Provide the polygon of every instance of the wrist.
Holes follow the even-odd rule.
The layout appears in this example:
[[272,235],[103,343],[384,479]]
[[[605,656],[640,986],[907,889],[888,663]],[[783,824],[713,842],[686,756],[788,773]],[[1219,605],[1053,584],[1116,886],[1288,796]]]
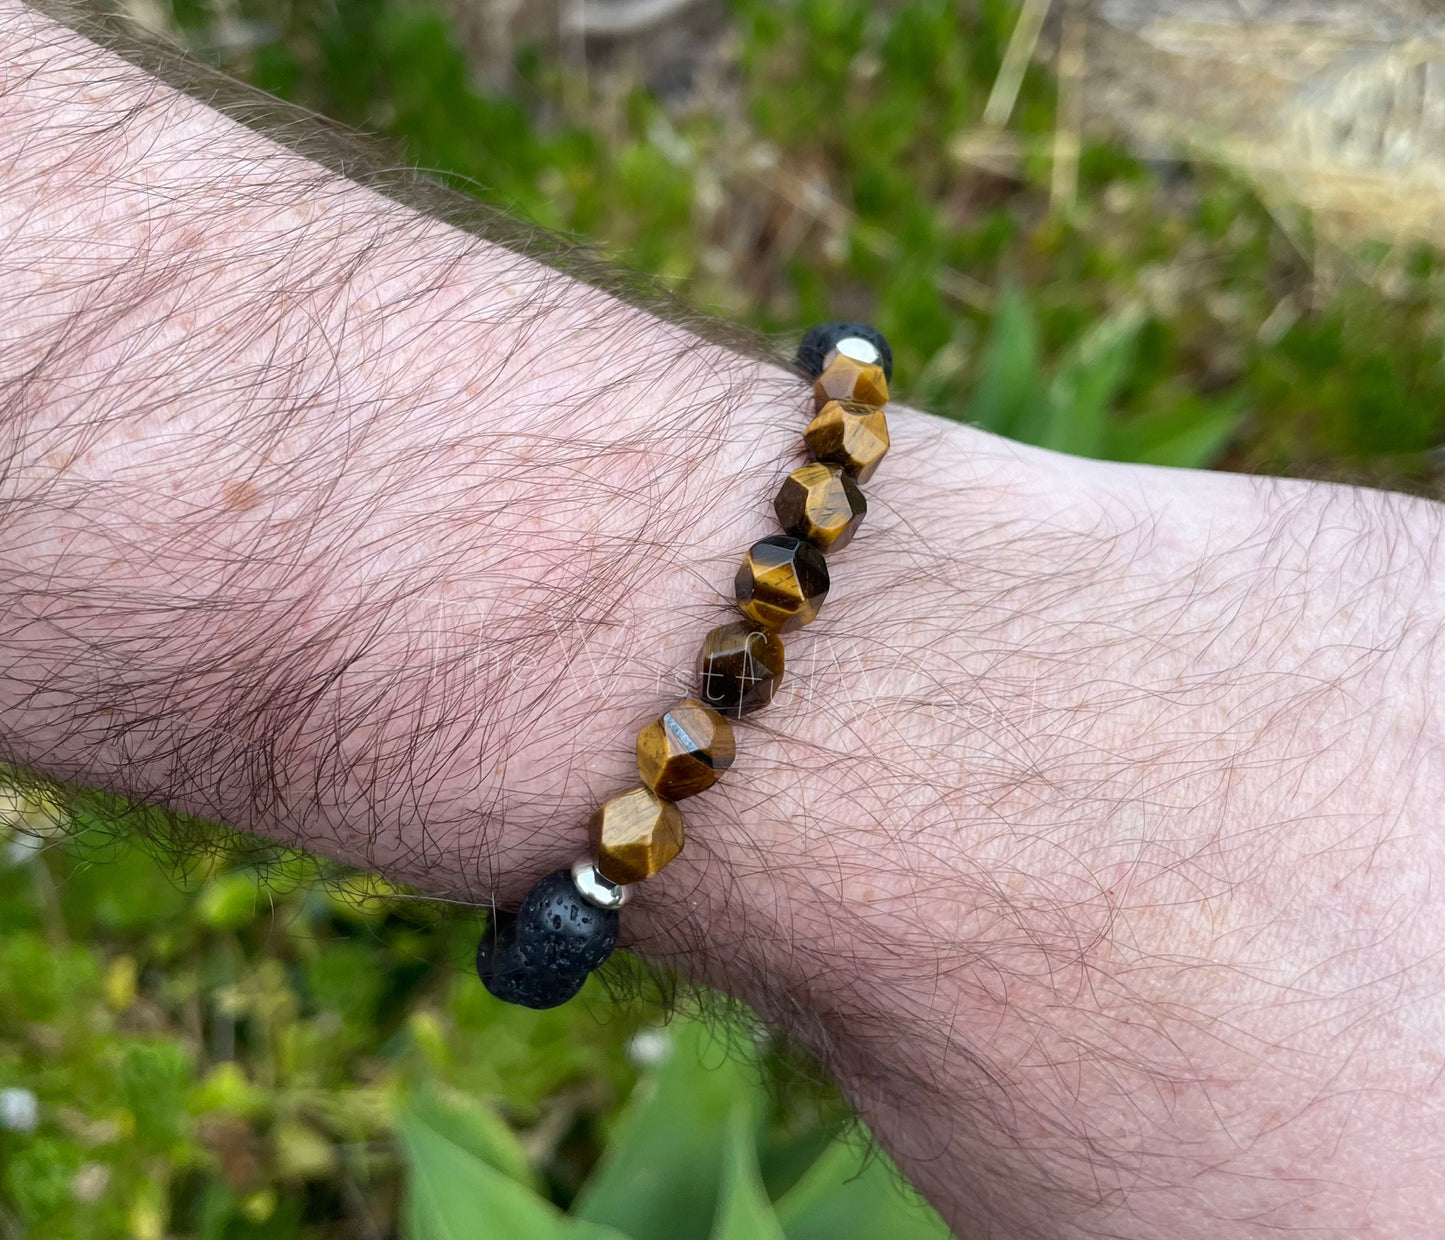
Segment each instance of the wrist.
[[[1431,828],[1442,793],[1432,659],[1442,614],[1436,509],[1352,491],[1065,461],[902,410],[890,413],[894,447],[819,621],[789,640],[786,680],[769,713],[743,725],[730,778],[686,807],[689,847],[637,902],[636,945],[750,999],[835,1066],[877,1131],[954,1219],[1011,1234],[1216,1235],[1222,1218],[1354,1233],[1433,1218],[1440,1194],[1417,1169],[1440,1157],[1434,1070],[1396,1030],[1406,1011],[1432,1031],[1445,930],[1430,879],[1445,864]],[[540,266],[403,210],[206,111],[18,5],[4,6],[6,141],[0,371],[6,385],[0,728],[6,758],[289,840],[451,895],[508,902],[581,849],[587,813],[635,779],[631,735],[690,684],[698,642],[731,608],[727,587],[797,451],[806,406],[797,380],[703,344]]]
[[[659,906],[642,948],[670,956],[786,1023],[839,1074],[878,1133],[935,1199],[955,1202],[954,1223],[989,1221],[1007,1234],[1155,1234],[1169,1219],[1295,1211],[1291,1177],[1322,1174],[1313,1153],[1347,1126],[1389,1129],[1391,1107],[1423,1117],[1408,1041],[1391,1041],[1374,1017],[1401,984],[1422,1003],[1439,980],[1433,954],[1445,929],[1429,898],[1442,731],[1428,679],[1442,616],[1435,505],[1341,488],[1070,461],[950,428],[909,462],[910,417],[896,413],[895,449],[864,528],[836,566],[837,596],[797,640],[810,654],[791,663],[793,698],[780,697],[692,828],[690,851],[657,883]],[[1309,1200],[1343,1220],[1372,1194],[1358,1167],[1341,1166],[1342,1180]],[[1405,1171],[1378,1169],[1394,1201],[1427,1200],[1430,1189]],[[1365,1095],[1396,1099],[1362,1120],[1348,1108]],[[1262,1161],[1284,1169],[1264,1184],[1250,1174]],[[1146,1160],[1151,1192],[1135,1192]]]

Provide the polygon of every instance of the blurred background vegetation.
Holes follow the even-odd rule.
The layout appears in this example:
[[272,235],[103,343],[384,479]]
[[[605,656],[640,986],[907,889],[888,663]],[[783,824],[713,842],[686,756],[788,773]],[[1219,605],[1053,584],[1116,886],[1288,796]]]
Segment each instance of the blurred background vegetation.
[[[131,15],[240,77],[316,111],[401,142],[409,160],[462,189],[656,277],[697,304],[788,339],[811,320],[853,316],[876,321],[898,348],[896,390],[914,402],[1015,437],[1090,456],[1347,478],[1438,494],[1444,387],[1440,261],[1428,243],[1364,227],[1345,235],[1218,159],[1188,159],[1093,130],[1070,95],[1071,6],[994,0],[758,0],[530,5],[482,0],[133,0]],[[847,1125],[846,1111],[806,1067],[742,1018],[662,1021],[663,1005],[589,984],[586,1002],[546,1014],[503,1009],[470,976],[477,919],[389,889],[224,838],[202,856],[159,857],[135,844],[104,797],[59,798],[10,792],[0,837],[0,1237],[426,1238],[633,1240],[909,1240],[948,1235]]]

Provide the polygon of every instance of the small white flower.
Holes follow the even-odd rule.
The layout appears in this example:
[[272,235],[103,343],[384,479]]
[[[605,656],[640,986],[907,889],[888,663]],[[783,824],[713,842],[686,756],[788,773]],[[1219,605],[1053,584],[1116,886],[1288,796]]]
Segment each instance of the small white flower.
[[27,1134],[35,1130],[39,1122],[39,1105],[37,1097],[33,1091],[23,1088],[13,1087],[0,1090],[0,1128]]
[[672,1049],[672,1040],[665,1030],[655,1029],[644,1029],[635,1034],[627,1045],[627,1055],[636,1066],[643,1068],[654,1067],[662,1063],[670,1056]]
[[38,836],[26,833],[17,833],[4,842],[0,855],[0,863],[6,867],[17,868],[29,863],[40,854],[44,846],[44,841]]
[[109,1186],[110,1172],[105,1165],[97,1163],[87,1163],[80,1167],[72,1180],[71,1189],[73,1197],[78,1201],[85,1204],[94,1204],[101,1200]]

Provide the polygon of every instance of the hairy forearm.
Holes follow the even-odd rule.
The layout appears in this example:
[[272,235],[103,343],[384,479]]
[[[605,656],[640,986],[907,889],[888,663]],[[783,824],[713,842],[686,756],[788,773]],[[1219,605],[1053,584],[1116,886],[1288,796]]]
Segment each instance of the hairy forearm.
[[[491,892],[492,857],[515,873],[514,848],[595,791],[578,737],[604,751],[683,660],[637,656],[685,638],[668,630],[685,598],[702,594],[683,548],[717,538],[750,501],[709,485],[724,444],[739,468],[754,450],[780,458],[789,436],[744,429],[748,403],[773,398],[782,381],[543,266],[415,213],[307,162],[18,8],[7,19],[3,304],[7,561],[16,567],[7,614],[6,741],[19,759],[83,780],[96,781],[483,897]],[[448,845],[422,857],[422,836]]]
[[[1069,462],[900,409],[862,534],[838,557],[824,617],[790,641],[786,686],[758,723],[743,726],[734,776],[687,806],[688,850],[637,901],[635,945],[750,999],[828,1059],[888,1143],[947,1213],[1012,1235],[1231,1236],[1308,1226],[1328,1234],[1437,1235],[1445,1137],[1438,1080],[1443,923],[1429,896],[1442,865],[1436,648],[1442,615],[1438,509],[1364,491]],[[804,393],[787,373],[714,347],[534,261],[388,200],[228,120],[20,7],[0,1],[0,745],[7,760],[281,838],[462,898],[507,900],[579,850],[590,807],[632,782],[633,732],[688,688],[697,642],[723,616],[738,555],[773,525],[767,502],[798,455]]]

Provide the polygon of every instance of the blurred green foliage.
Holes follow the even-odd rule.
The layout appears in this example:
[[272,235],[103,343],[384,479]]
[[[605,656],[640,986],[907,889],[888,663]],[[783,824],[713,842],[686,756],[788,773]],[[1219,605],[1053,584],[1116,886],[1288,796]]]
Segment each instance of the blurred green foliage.
[[594,980],[583,1002],[542,1014],[504,1006],[485,994],[469,968],[479,920],[405,895],[368,876],[335,877],[303,858],[274,852],[258,865],[253,843],[235,838],[171,867],[81,801],[70,818],[56,803],[14,800],[6,817],[23,824],[0,853],[0,1089],[34,1095],[33,1126],[0,1105],[0,1235],[53,1238],[195,1236],[197,1240],[400,1235],[410,1240],[544,1240],[548,1237],[678,1240],[763,1236],[760,1220],[786,1238],[947,1237],[947,1230],[847,1128],[842,1107],[810,1077],[796,1077],[795,1059],[721,1016],[660,1026],[656,1003],[613,998]]
[[[539,1196],[524,1150],[484,1106],[461,1094],[441,1100],[435,1090],[413,1094],[400,1115],[399,1129],[412,1171],[403,1207],[403,1232],[413,1240],[442,1240],[475,1234],[478,1216],[491,1221],[493,1235],[537,1240],[924,1240],[947,1240],[950,1234],[934,1213],[903,1188],[891,1167],[854,1135],[840,1135],[821,1143],[813,1132],[809,1160],[799,1168],[795,1149],[780,1153],[768,1143],[768,1101],[757,1049],[739,1032],[720,1055],[714,1028],[693,1021],[675,1026],[658,1045],[663,1061],[637,1085],[613,1132],[605,1153],[566,1215]],[[775,1198],[768,1183],[786,1177]]]
[[[1084,145],[1077,183],[1060,199],[1049,159],[1057,108],[1048,72],[1031,67],[1006,130],[987,130],[980,119],[1016,15],[1005,0],[738,0],[712,72],[680,89],[650,90],[645,63],[577,64],[576,50],[519,46],[489,86],[444,13],[398,0],[172,0],[169,32],[239,75],[320,112],[401,141],[409,158],[462,189],[654,275],[695,301],[786,339],[810,321],[839,314],[875,320],[898,347],[897,388],[919,403],[1017,438],[1095,457],[1350,476],[1435,492],[1444,395],[1439,264],[1430,252],[1330,251],[1288,207],[1267,208],[1227,169],[1141,162],[1104,142]],[[483,1236],[830,1240],[946,1234],[841,1127],[841,1106],[785,1056],[717,1023],[655,1028],[659,1009],[590,987],[586,1003],[545,1014],[502,1008],[471,977],[476,919],[286,856],[258,863],[241,840],[161,863],[84,802],[74,823],[34,799],[9,808],[30,834],[11,836],[0,859],[0,1238],[185,1237],[214,1240]]]
[[[1067,403],[1070,384],[1095,402],[1086,415],[984,422],[992,428],[1109,457],[1346,477],[1435,493],[1445,393],[1441,346],[1442,277],[1435,253],[1421,249],[1338,249],[1315,237],[1309,218],[1283,204],[1270,209],[1227,168],[1139,161],[1109,143],[1084,141],[1076,190],[1061,204],[1050,196],[1055,90],[1046,68],[1030,67],[1006,132],[989,130],[980,119],[1017,14],[1010,0],[734,0],[723,77],[659,99],[626,70],[584,70],[560,55],[520,51],[503,96],[481,85],[449,22],[437,10],[391,0],[240,0],[226,9],[263,34],[259,46],[222,58],[228,67],[286,98],[399,142],[412,162],[486,200],[658,277],[694,302],[787,338],[812,321],[842,315],[874,320],[896,345],[900,392],[939,413],[979,418],[974,386],[1005,346],[1025,352],[1015,367],[1072,365],[1057,375],[1056,395]],[[1080,343],[1105,319],[1129,324],[1127,348],[1104,350],[1109,373],[1091,376]],[[181,25],[205,46],[215,15],[192,10]]]

